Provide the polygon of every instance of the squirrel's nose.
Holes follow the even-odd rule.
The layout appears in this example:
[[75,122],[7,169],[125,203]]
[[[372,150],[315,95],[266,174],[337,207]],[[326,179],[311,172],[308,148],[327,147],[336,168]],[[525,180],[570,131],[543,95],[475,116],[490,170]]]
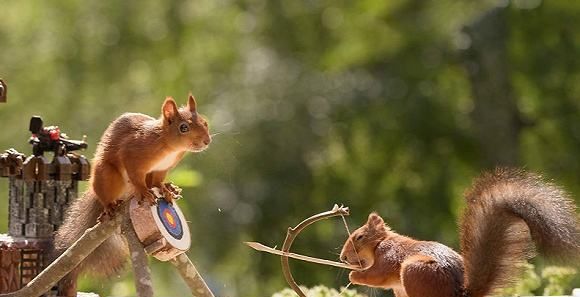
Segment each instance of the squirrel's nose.
[[203,140],[203,142],[205,145],[209,145],[211,143],[211,139],[212,138],[208,137],[207,138]]

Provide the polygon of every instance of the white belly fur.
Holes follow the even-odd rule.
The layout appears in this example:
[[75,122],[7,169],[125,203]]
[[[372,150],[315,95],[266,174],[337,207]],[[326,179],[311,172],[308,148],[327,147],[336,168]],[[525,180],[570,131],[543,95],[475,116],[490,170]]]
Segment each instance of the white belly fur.
[[[168,155],[164,158],[160,159],[149,171],[157,171],[169,169],[174,163],[178,153],[173,153]],[[126,171],[127,170],[122,170],[121,174],[124,181],[126,181],[124,193],[119,199],[126,200],[133,195],[135,190],[133,185],[130,180]]]
[[179,152],[177,152],[168,155],[158,161],[151,169],[151,171],[159,171],[166,170],[173,166]]

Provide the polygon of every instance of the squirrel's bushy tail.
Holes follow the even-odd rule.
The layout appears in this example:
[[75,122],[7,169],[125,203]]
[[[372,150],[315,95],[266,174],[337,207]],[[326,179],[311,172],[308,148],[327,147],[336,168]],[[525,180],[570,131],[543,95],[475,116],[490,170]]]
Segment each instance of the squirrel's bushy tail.
[[510,284],[518,274],[521,264],[534,253],[533,241],[537,250],[549,259],[577,261],[580,256],[580,225],[574,202],[568,198],[565,192],[553,184],[545,181],[540,177],[521,170],[499,168],[476,179],[472,187],[465,195],[467,205],[461,224],[461,248],[465,266],[466,295],[472,297],[482,297],[491,294],[494,290]]
[[[87,229],[92,227],[97,223],[97,219],[103,210],[102,206],[98,200],[96,194],[89,189],[69,206],[63,224],[56,232],[54,243],[55,252],[59,255],[72,245],[76,240],[80,238]],[[117,274],[122,270],[128,256],[128,248],[124,237],[119,234],[119,232],[115,232],[90,254],[77,268],[77,272],[86,271],[93,273],[94,275],[108,277]]]

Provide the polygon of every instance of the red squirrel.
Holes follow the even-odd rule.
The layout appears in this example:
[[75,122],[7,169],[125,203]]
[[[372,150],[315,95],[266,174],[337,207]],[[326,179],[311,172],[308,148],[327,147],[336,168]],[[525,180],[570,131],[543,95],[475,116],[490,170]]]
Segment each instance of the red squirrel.
[[156,187],[162,189],[168,202],[172,202],[173,194],[165,186],[164,181],[169,169],[173,168],[182,158],[187,151],[198,152],[205,150],[211,141],[207,121],[197,113],[195,99],[191,94],[188,99],[187,107],[178,108],[173,98],[167,98],[163,104],[161,117],[157,119],[140,113],[125,113],[110,124],[102,137],[95,154],[90,183],[92,189],[105,210],[106,215],[110,213],[124,194],[133,193],[146,202],[155,203],[155,199],[149,188]]
[[347,263],[360,266],[361,270],[350,272],[349,277],[351,283],[393,290],[397,297],[480,297],[487,296],[508,285],[517,278],[520,264],[533,255],[532,240],[540,252],[549,259],[565,260],[570,264],[577,264],[580,259],[580,225],[575,205],[560,188],[544,181],[537,175],[514,169],[497,169],[476,179],[471,189],[465,193],[466,209],[460,223],[461,254],[442,244],[435,242],[417,240],[398,234],[389,228],[378,214],[371,212],[366,223],[351,234],[342,248],[340,259]]
[[[83,234],[85,230],[96,224],[98,220],[105,219],[114,214],[115,208],[121,200],[134,196],[146,203],[155,203],[155,199],[149,188],[156,187],[162,189],[168,202],[172,202],[174,195],[164,182],[166,175],[182,158],[186,152],[200,152],[206,149],[211,141],[207,120],[198,114],[195,98],[189,94],[187,105],[179,108],[172,97],[165,98],[161,110],[161,115],[158,119],[139,113],[125,113],[111,123],[104,133],[97,147],[92,166],[92,170],[87,191],[69,207],[63,224],[56,232],[54,245],[56,253],[62,253]],[[108,239],[81,263],[78,268],[66,277],[64,283],[68,282],[66,292],[60,292],[64,296],[76,296],[75,280],[79,272],[88,268],[99,274],[109,276],[120,271],[127,257],[128,251],[124,238],[117,233]]]

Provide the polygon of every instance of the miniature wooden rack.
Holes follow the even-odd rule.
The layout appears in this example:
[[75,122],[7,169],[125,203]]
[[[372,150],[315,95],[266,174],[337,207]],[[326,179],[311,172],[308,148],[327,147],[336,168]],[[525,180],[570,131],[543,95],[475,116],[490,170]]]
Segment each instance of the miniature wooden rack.
[[[53,233],[62,223],[64,214],[70,204],[78,195],[78,182],[89,179],[90,166],[88,160],[82,155],[71,153],[54,157],[51,161],[46,156],[27,156],[13,149],[0,153],[0,178],[8,178],[8,234],[0,234],[0,256],[2,260],[0,266],[0,294],[16,291],[25,286],[45,268],[50,264],[50,249],[52,245]],[[46,296],[54,296],[56,291],[47,292]]]

